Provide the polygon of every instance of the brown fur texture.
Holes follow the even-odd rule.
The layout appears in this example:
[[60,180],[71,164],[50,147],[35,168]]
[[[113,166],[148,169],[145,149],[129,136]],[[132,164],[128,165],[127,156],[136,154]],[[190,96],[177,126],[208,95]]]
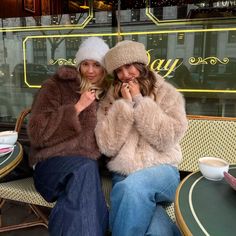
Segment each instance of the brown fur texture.
[[31,166],[42,160],[56,156],[85,156],[96,160],[100,155],[96,142],[94,133],[94,129],[97,121],[96,117],[97,101],[95,101],[88,107],[78,115],[74,106],[80,97],[78,90],[80,86],[80,80],[76,68],[72,66],[64,66],[59,68],[55,75],[44,83],[38,93],[32,106],[32,110],[28,126],[28,132],[31,144],[30,157],[30,164]]
[[113,88],[111,88],[106,97],[100,104],[98,112],[98,121],[95,132],[100,151],[112,159],[108,162],[108,168],[112,171],[122,174],[127,175],[136,171],[153,166],[163,164],[168,164],[176,166],[180,163],[182,156],[179,144],[180,139],[182,138],[187,128],[187,120],[185,110],[185,105],[183,97],[173,86],[163,80],[164,79],[156,74],[155,96],[151,97],[139,95],[135,98],[133,102],[129,102],[123,98],[115,100],[113,96]]

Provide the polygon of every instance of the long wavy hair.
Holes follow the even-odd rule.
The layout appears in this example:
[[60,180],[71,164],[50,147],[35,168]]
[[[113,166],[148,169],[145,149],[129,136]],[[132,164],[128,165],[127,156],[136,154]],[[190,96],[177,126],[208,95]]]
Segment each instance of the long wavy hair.
[[79,90],[78,92],[81,94],[86,91],[95,90],[96,99],[98,100],[103,98],[108,90],[110,86],[112,81],[111,80],[107,74],[106,70],[103,67],[103,78],[102,78],[95,84],[93,84],[81,75],[80,69],[78,70],[81,83],[80,81],[80,85]]
[[[136,78],[135,78],[138,82],[140,87],[140,91],[143,96],[149,96],[155,99],[156,99],[156,94],[155,96],[154,90],[156,82],[156,78],[154,72],[151,71],[148,66],[145,65],[141,63],[130,63],[140,72],[140,76]],[[117,99],[121,98],[122,96],[120,90],[121,90],[122,82],[118,78],[116,71],[114,71],[114,83],[113,81],[114,89],[114,98]]]

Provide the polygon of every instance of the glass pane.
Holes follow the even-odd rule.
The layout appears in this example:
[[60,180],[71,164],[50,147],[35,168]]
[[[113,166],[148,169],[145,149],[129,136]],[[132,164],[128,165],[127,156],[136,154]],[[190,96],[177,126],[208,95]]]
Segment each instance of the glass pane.
[[146,0],[140,1],[134,0],[120,1],[122,5],[118,6],[119,1],[84,1],[63,1],[62,13],[50,15],[50,5],[44,5],[42,16],[38,16],[31,12],[32,16],[22,17],[1,18],[0,43],[0,122],[15,122],[16,117],[22,109],[31,105],[34,96],[44,80],[51,76],[61,64],[67,64],[73,65],[75,61],[75,55],[81,42],[87,37],[95,35],[104,38],[111,48],[120,40],[125,39],[139,41],[145,45],[149,58],[149,66],[177,88],[185,96],[187,113],[199,115],[230,116],[236,117],[236,42],[235,37],[236,33],[235,1],[180,1],[156,1]]

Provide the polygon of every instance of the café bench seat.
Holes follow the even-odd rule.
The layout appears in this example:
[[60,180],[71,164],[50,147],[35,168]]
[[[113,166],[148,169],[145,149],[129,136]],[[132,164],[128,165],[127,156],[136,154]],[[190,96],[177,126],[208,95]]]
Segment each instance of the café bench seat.
[[179,166],[179,171],[186,171],[191,172],[199,170],[198,165],[198,158],[205,156],[209,156],[220,157],[232,164],[236,162],[236,118],[217,117],[201,116],[192,116],[188,115],[188,129],[180,143],[183,156],[183,160]]

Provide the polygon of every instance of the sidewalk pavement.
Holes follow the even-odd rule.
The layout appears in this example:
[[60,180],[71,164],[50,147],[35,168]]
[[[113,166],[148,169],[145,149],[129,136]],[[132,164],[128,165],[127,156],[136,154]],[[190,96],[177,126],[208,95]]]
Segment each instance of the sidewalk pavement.
[[[14,223],[26,222],[30,220],[31,219],[35,219],[35,215],[29,209],[25,204],[16,202],[12,202],[8,201],[9,202],[5,203],[2,209],[2,219],[3,225],[8,225]],[[16,230],[2,233],[0,233],[0,236],[49,236],[49,234],[46,227],[42,226],[34,226],[36,227],[31,227],[29,228]],[[43,208],[41,209],[44,213],[49,215],[50,211],[51,210],[47,208]],[[111,232],[107,232],[106,236],[111,236]]]
[[[21,203],[11,202],[10,201],[5,203],[2,209],[2,217],[3,225],[9,225],[7,224],[17,223],[31,219],[35,218],[35,216],[29,209],[26,205]],[[46,227],[42,226],[34,226],[36,227],[31,227],[29,228],[16,230],[2,233],[0,233],[0,236],[49,236],[49,234]]]

